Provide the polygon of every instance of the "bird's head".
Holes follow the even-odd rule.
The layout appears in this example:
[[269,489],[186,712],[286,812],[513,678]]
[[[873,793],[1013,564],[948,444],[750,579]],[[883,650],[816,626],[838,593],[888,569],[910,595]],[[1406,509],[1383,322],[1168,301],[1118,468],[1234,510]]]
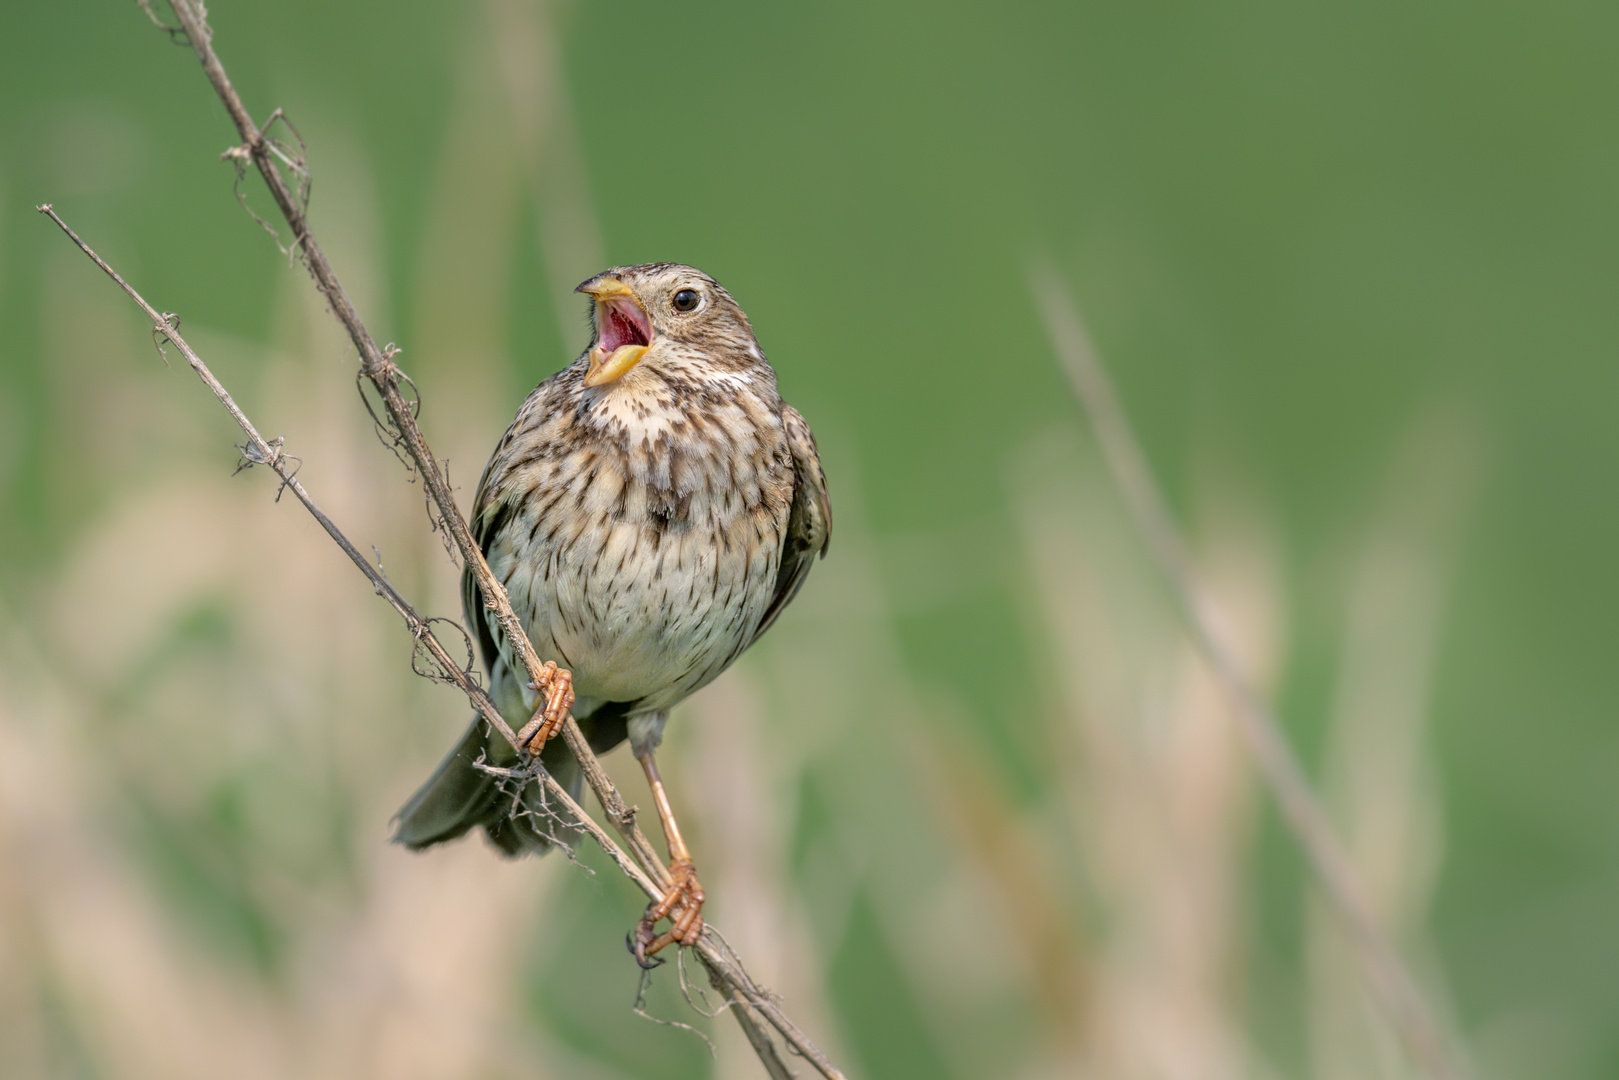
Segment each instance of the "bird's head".
[[595,335],[588,352],[589,363],[583,386],[594,387],[616,382],[638,367],[683,371],[688,376],[704,382],[715,376],[727,381],[743,370],[764,363],[748,319],[729,293],[709,276],[687,265],[662,263],[612,268],[581,283],[576,290],[592,297]]

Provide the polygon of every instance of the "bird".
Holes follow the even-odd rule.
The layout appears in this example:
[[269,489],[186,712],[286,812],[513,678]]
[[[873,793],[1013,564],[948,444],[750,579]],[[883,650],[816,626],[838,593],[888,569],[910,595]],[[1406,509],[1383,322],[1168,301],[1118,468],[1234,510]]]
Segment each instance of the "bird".
[[[670,943],[693,944],[701,933],[704,894],[654,759],[672,708],[722,673],[773,624],[828,548],[832,527],[830,498],[814,435],[801,414],[781,399],[775,374],[742,307],[714,278],[686,264],[653,263],[609,268],[576,287],[589,299],[593,340],[573,363],[541,382],[524,400],[481,475],[468,524],[540,658],[572,674],[572,712],[592,749],[601,754],[627,739],[649,782],[665,834],[672,887],[644,915],[630,943],[641,964]],[[416,851],[480,829],[505,856],[547,852],[567,825],[533,782],[512,790],[517,751],[476,716],[462,738],[398,814],[394,840]],[[461,581],[464,613],[487,673],[491,698],[514,729],[547,708],[546,688],[530,683],[517,649],[507,639],[468,568]],[[576,797],[581,789],[581,767],[563,740],[545,744],[539,761]]]

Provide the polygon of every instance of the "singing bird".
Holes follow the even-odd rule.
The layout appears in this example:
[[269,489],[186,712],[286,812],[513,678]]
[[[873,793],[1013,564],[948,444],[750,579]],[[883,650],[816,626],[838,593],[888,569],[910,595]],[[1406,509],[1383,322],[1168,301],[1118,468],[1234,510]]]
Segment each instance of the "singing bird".
[[[469,524],[539,656],[572,672],[573,712],[593,749],[604,753],[627,738],[652,788],[666,836],[674,887],[643,919],[633,942],[639,960],[673,942],[691,943],[701,931],[702,893],[654,759],[671,708],[719,675],[772,624],[803,584],[816,557],[825,554],[832,528],[829,497],[814,438],[803,417],[780,398],[775,375],[741,306],[713,278],[687,265],[648,264],[609,269],[577,287],[590,298],[595,336],[585,353],[530,393],[482,473]],[[514,792],[507,781],[474,765],[512,765],[517,753],[479,719],[399,814],[395,840],[418,850],[480,828],[508,856],[548,850],[557,818],[534,783]],[[463,577],[463,606],[489,676],[492,699],[515,729],[545,704],[467,570]],[[562,740],[553,740],[540,755],[553,776],[577,795],[582,780],[578,764]],[[653,924],[667,915],[672,928],[658,936]]]

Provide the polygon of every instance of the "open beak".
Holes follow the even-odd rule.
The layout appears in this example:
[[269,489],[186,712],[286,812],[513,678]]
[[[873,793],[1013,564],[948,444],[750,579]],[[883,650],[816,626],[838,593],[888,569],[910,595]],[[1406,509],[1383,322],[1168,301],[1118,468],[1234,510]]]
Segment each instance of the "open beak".
[[600,276],[580,285],[577,290],[591,296],[596,302],[597,341],[589,353],[590,364],[583,383],[587,387],[594,387],[620,378],[638,363],[650,347],[652,333],[648,316],[632,290],[620,280],[611,276]]

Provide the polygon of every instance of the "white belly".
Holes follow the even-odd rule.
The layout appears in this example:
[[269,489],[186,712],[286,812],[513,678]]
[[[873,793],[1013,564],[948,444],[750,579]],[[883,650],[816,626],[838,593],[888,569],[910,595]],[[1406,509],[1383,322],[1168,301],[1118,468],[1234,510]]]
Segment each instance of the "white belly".
[[754,523],[737,519],[722,527],[654,531],[639,523],[602,523],[565,543],[537,552],[519,565],[491,566],[505,582],[540,656],[571,669],[581,712],[597,701],[637,702],[637,712],[667,709],[716,677],[754,634],[773,594],[780,553],[779,529],[766,539],[758,536]]

